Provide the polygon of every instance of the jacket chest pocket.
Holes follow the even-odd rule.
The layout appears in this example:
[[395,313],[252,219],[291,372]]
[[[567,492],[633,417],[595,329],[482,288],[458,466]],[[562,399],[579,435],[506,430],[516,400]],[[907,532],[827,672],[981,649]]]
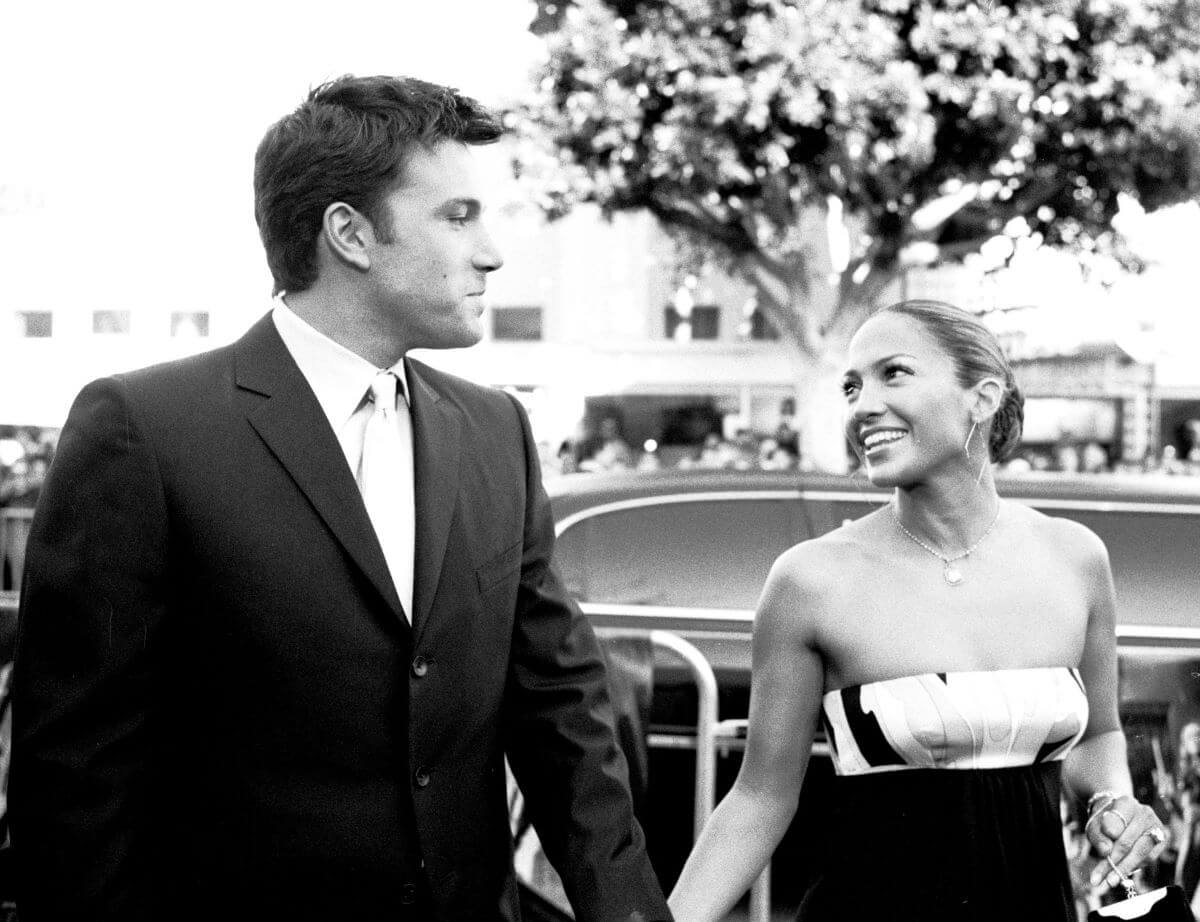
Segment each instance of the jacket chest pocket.
[[476,568],[476,577],[478,590],[481,595],[489,593],[503,585],[514,583],[519,578],[523,543],[519,540],[514,544],[493,556]]

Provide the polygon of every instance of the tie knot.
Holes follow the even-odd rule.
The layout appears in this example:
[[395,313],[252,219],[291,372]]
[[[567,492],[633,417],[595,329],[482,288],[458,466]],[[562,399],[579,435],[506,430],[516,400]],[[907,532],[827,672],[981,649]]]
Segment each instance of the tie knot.
[[381,372],[375,376],[370,385],[370,393],[371,399],[376,406],[395,411],[398,386],[398,380],[395,374],[391,372]]

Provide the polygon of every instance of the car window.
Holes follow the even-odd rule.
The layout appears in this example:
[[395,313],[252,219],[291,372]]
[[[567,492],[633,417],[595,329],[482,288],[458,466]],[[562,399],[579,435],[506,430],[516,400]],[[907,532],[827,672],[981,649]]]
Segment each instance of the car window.
[[607,603],[743,609],[754,608],[772,562],[799,538],[798,503],[774,499],[766,500],[708,500],[660,503],[601,513],[573,524],[559,536],[555,560],[570,592],[582,601]]
[[858,518],[879,508],[882,500],[852,496],[842,498],[812,497],[805,500],[805,510],[814,535],[822,535],[839,527],[849,521]]

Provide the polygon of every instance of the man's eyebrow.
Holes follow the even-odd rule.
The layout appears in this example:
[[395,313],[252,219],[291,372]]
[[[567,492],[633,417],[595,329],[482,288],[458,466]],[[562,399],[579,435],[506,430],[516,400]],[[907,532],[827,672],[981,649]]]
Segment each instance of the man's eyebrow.
[[478,199],[470,197],[455,197],[443,202],[439,209],[446,212],[462,208],[466,209],[470,215],[475,216],[483,211],[483,205]]

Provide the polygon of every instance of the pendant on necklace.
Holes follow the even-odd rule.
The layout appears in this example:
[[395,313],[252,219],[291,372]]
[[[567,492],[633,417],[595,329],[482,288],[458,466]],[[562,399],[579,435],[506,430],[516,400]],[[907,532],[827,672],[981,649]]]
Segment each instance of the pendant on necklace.
[[958,568],[947,562],[944,568],[943,574],[945,582],[954,588],[963,582],[963,574]]

